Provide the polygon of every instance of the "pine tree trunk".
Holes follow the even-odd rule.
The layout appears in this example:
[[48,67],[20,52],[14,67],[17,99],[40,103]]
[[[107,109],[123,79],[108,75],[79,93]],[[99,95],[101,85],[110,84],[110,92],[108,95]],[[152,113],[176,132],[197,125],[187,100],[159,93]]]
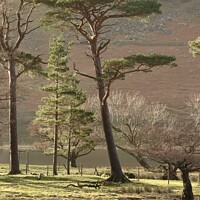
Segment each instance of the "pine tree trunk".
[[[53,162],[53,175],[58,175],[57,168],[57,161],[58,163],[57,159],[58,155],[57,156],[58,152],[58,123],[57,125],[58,117],[58,103],[56,100],[56,105],[55,106],[56,110],[55,115],[55,123],[56,123],[54,127],[54,147]],[[57,101],[58,99],[58,95],[56,92],[56,99]],[[57,81],[57,91],[58,89],[58,79]]]
[[191,182],[189,177],[189,173],[187,169],[185,168],[180,168],[181,172],[182,182],[183,180],[183,184],[184,190],[183,188],[182,198],[180,199],[185,200],[194,200],[194,198],[192,188]]
[[17,114],[16,95],[16,87],[17,81],[15,69],[15,63],[14,58],[12,54],[9,55],[8,65],[9,83],[9,133],[10,151],[10,170],[9,174],[20,174],[19,164],[18,151],[18,147],[17,128]]
[[58,127],[59,126],[55,125],[54,136],[54,147],[53,162],[53,175],[58,175],[57,170],[57,156],[58,158],[57,153],[58,146],[57,148],[58,144]]
[[68,158],[67,161],[67,174],[70,175],[70,169],[71,155],[71,140],[70,136],[71,138],[71,134],[69,134],[68,147],[68,151],[67,155],[68,153],[67,158]]
[[114,140],[112,129],[112,125],[111,123],[109,110],[108,106],[107,101],[102,102],[105,95],[105,87],[103,78],[102,74],[102,70],[101,63],[99,55],[97,55],[97,49],[96,47],[97,41],[95,40],[90,43],[93,57],[94,67],[95,65],[96,76],[98,80],[98,86],[97,84],[99,95],[101,111],[101,114],[106,142],[109,159],[111,167],[111,177],[107,179],[108,181],[117,182],[130,182],[128,178],[126,177],[122,171],[121,165],[118,156]]
[[111,167],[111,176],[108,180],[107,178],[108,181],[119,182],[130,182],[127,177],[123,174],[121,167],[121,166],[116,149],[112,131],[112,127],[110,119],[110,116],[107,104],[107,102],[104,102],[104,105],[101,106],[101,110],[103,125],[106,141],[109,158]]

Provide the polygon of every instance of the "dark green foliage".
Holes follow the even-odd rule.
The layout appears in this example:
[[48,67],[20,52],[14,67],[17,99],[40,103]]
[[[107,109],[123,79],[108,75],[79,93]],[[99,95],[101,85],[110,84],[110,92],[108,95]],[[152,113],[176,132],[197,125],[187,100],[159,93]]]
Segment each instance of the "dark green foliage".
[[118,59],[116,59],[106,60],[103,65],[104,79],[108,82],[110,83],[118,79],[123,79],[125,78],[125,74],[135,72],[151,72],[153,67],[165,66],[168,65],[174,67],[177,65],[173,62],[176,60],[175,57],[171,56],[161,55],[157,54],[149,55],[138,54],[136,55],[132,55],[124,58]]
[[118,10],[131,16],[137,16],[148,15],[154,13],[161,13],[160,9],[161,5],[161,4],[154,0],[130,0],[125,3],[122,3],[114,7]]
[[127,60],[132,63],[134,64],[132,65],[139,64],[143,64],[141,65],[151,67],[158,66],[162,66],[166,65],[177,66],[173,63],[176,59],[176,58],[172,56],[169,56],[157,54],[149,55],[138,54],[136,55],[132,55],[124,58]]
[[[58,27],[62,29],[69,23],[77,21],[79,24],[79,20],[89,19],[97,21],[101,23],[105,21],[110,18],[132,17],[136,16],[140,16],[140,17],[152,14],[153,13],[161,13],[160,9],[161,5],[157,0],[131,0],[127,1],[107,0],[37,0],[38,3],[42,3],[46,5],[51,7],[52,9],[51,11],[47,12],[46,16],[43,20],[43,23],[49,25]],[[102,20],[101,22],[99,21],[100,17]],[[81,15],[85,17],[83,19]]]
[[112,0],[36,0],[36,3],[43,3],[50,6],[62,6],[66,7],[71,8],[74,6],[78,6],[82,5],[89,6],[109,4],[116,2],[118,1]]

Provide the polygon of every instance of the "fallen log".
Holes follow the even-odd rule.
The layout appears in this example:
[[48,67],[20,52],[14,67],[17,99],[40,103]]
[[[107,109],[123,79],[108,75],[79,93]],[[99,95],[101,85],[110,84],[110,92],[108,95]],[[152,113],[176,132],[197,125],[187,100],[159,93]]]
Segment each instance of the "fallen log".
[[87,183],[83,183],[77,182],[77,185],[73,184],[70,184],[66,186],[68,187],[72,186],[75,187],[83,189],[81,188],[85,187],[88,187],[98,189],[100,189],[101,183],[102,182],[97,182],[93,183],[91,182]]

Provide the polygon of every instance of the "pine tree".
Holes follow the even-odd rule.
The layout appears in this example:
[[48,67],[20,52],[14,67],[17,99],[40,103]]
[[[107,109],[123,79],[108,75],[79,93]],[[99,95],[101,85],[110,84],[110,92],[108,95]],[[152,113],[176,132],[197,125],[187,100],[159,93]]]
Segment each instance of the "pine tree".
[[80,140],[91,133],[92,129],[89,128],[89,124],[93,121],[93,112],[88,112],[81,108],[81,106],[86,100],[86,96],[78,87],[79,82],[76,78],[76,74],[70,72],[67,66],[68,60],[68,48],[65,47],[64,43],[61,38],[55,38],[51,41],[49,52],[50,52],[50,56],[48,64],[47,78],[51,83],[41,88],[42,90],[50,93],[50,95],[42,99],[44,104],[40,106],[37,112],[37,117],[35,121],[40,124],[42,128],[41,133],[45,134],[45,135],[49,142],[53,141],[53,174],[57,176],[57,156],[63,154],[63,149],[67,149],[66,155],[67,157],[67,164],[68,174],[70,174],[70,165],[71,151],[72,145],[74,140]]
[[109,177],[108,181],[121,182],[129,182],[122,170],[120,162],[117,154],[112,128],[107,100],[110,94],[110,85],[116,80],[124,78],[125,74],[133,72],[151,72],[153,67],[165,65],[170,65],[175,59],[174,57],[155,55],[146,56],[142,55],[134,55],[121,59],[111,60],[103,65],[101,61],[102,55],[107,49],[111,39],[105,37],[104,33],[112,29],[112,22],[110,23],[111,19],[134,17],[144,17],[154,13],[161,13],[160,9],[161,5],[157,0],[81,0],[37,0],[36,2],[44,4],[52,8],[46,15],[45,22],[48,26],[52,25],[63,30],[70,27],[76,33],[80,34],[87,42],[90,48],[90,54],[87,55],[92,59],[94,65],[95,77],[92,77],[79,71],[79,74],[91,78],[96,81],[99,95],[100,108],[107,147],[111,168],[111,177]]

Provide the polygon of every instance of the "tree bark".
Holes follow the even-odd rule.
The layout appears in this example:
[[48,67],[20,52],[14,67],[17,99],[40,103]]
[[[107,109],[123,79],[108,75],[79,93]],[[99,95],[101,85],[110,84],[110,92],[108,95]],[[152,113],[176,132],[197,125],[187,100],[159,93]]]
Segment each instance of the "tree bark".
[[118,182],[130,182],[130,180],[126,177],[122,171],[121,165],[118,156],[114,140],[112,129],[112,127],[108,105],[106,99],[104,102],[105,92],[105,86],[102,74],[102,70],[100,58],[97,52],[97,42],[98,41],[94,40],[90,43],[92,54],[93,60],[95,68],[96,74],[97,80],[98,78],[97,84],[99,95],[101,111],[101,115],[102,119],[104,132],[105,136],[108,154],[111,167],[111,177],[108,178],[107,181]]
[[17,81],[15,67],[15,59],[12,53],[10,53],[8,61],[8,65],[9,85],[9,132],[10,152],[10,169],[9,174],[20,174],[19,164],[18,151],[18,146],[17,127],[17,115],[16,96],[16,87]]
[[189,177],[189,173],[187,169],[188,168],[180,168],[181,172],[181,175],[183,183],[183,186],[184,190],[183,188],[182,198],[180,199],[185,200],[194,200],[194,196],[193,194],[191,182]]

